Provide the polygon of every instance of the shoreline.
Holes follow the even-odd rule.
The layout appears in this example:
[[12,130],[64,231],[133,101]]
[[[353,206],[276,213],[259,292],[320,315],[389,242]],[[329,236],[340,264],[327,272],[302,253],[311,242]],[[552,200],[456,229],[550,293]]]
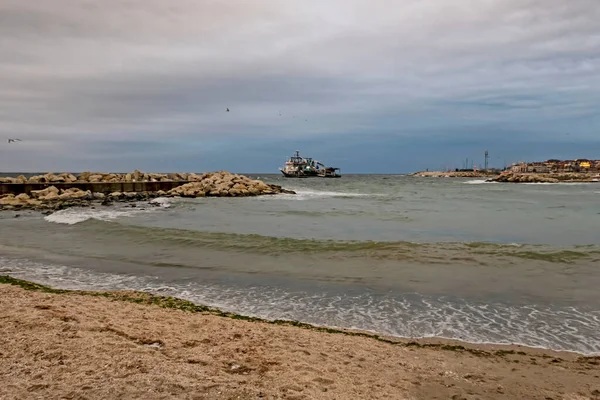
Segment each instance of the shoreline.
[[556,356],[561,355],[576,356],[586,358],[600,357],[600,353],[588,354],[570,350],[557,350],[543,347],[512,343],[494,343],[490,342],[478,343],[443,337],[404,337],[394,336],[363,330],[312,324],[295,320],[281,319],[268,319],[225,311],[218,308],[194,303],[190,301],[176,297],[159,295],[144,291],[123,290],[97,291],[70,289],[59,289],[6,275],[0,275],[0,285],[10,285],[19,287],[25,290],[60,295],[74,295],[109,298],[115,300],[140,304],[149,304],[168,309],[176,309],[192,313],[206,313],[220,317],[246,321],[261,324],[291,326],[323,333],[344,335],[371,339],[392,345],[421,348],[437,348],[441,350],[462,351],[481,356],[489,356],[501,354],[515,354],[517,349],[523,349],[530,352],[551,353]]
[[514,345],[477,345],[442,339],[397,340],[364,332],[318,327],[293,321],[270,321],[228,313],[182,300],[139,292],[85,292],[56,289],[7,276],[0,276],[0,349],[0,371],[4,384],[0,388],[0,398],[44,397],[99,398],[113,397],[117,394],[128,397],[161,398],[172,395],[181,398],[332,398],[432,398],[436,396],[462,398],[591,398],[600,394],[600,357],[587,357],[571,352],[559,352]]

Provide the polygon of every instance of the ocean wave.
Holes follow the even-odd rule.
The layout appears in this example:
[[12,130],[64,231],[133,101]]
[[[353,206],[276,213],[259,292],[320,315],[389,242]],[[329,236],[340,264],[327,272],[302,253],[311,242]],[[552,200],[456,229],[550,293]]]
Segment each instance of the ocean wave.
[[308,254],[337,257],[364,257],[382,260],[398,260],[418,263],[447,264],[473,263],[483,265],[494,263],[500,258],[524,259],[563,264],[575,263],[580,260],[589,261],[600,260],[600,247],[595,245],[585,247],[553,247],[512,243],[470,242],[439,242],[435,243],[402,241],[367,241],[306,239],[220,232],[209,232],[172,228],[167,228],[122,224],[109,218],[89,218],[81,227],[90,231],[98,238],[104,236],[111,239],[120,238],[124,241],[134,241],[151,246],[162,246],[172,249],[181,248],[208,249],[245,252],[264,255],[278,256],[296,254]]
[[80,209],[71,208],[71,209],[62,210],[46,216],[44,220],[55,223],[62,224],[72,225],[86,221],[90,219],[94,219],[104,221],[108,221],[133,215],[135,212],[131,210],[124,211],[110,210]]
[[150,201],[150,203],[159,205],[164,208],[168,208],[171,207],[172,203],[172,199],[171,198],[163,197],[158,197],[160,198],[155,198]]
[[325,191],[302,189],[293,189],[296,193],[296,195],[288,195],[284,198],[292,200],[304,200],[324,198],[359,198],[376,197],[380,197],[385,196],[385,194],[377,193],[367,193],[345,192]]
[[512,344],[592,355],[600,354],[600,343],[594,334],[600,330],[600,312],[583,308],[516,304],[497,302],[478,302],[455,298],[427,295],[412,292],[381,295],[367,291],[357,294],[320,291],[312,292],[301,290],[291,291],[284,288],[265,285],[238,286],[204,282],[200,279],[174,282],[165,277],[145,275],[138,276],[90,271],[80,267],[72,267],[11,259],[0,256],[0,265],[6,266],[12,276],[63,289],[80,290],[138,290],[165,296],[172,296],[231,312],[268,319],[296,320],[320,326],[354,329],[403,338],[444,338],[473,343]]
[[487,180],[483,179],[477,179],[475,180],[471,180],[463,182],[465,184],[482,184],[493,183],[497,183],[495,182],[487,182]]
[[44,217],[47,222],[62,224],[73,225],[90,220],[111,221],[126,217],[130,217],[141,213],[154,211],[158,205],[161,209],[170,208],[173,202],[173,198],[159,197],[151,200],[150,203],[156,207],[145,208],[136,203],[136,207],[115,209],[111,207],[93,208],[84,208],[76,207],[58,211]]

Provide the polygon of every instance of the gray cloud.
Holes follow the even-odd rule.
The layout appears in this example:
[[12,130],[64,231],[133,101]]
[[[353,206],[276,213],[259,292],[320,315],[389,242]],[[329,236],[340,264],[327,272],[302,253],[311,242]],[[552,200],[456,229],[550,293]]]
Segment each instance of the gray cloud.
[[501,1],[369,0],[290,0],[166,1],[152,0],[129,0],[24,2],[20,0],[4,0],[0,5],[0,133],[24,138],[19,147],[2,145],[0,169],[25,169],[35,165],[71,167],[82,160],[98,160],[98,148],[124,158],[143,152],[159,157],[176,151],[193,157],[193,152],[232,151],[233,147],[285,139],[289,140],[355,137],[383,134],[400,138],[457,136],[461,130],[493,133],[500,125],[515,138],[526,136],[531,140],[548,140],[569,127],[573,140],[598,141],[600,96],[600,9],[596,0],[507,0]]

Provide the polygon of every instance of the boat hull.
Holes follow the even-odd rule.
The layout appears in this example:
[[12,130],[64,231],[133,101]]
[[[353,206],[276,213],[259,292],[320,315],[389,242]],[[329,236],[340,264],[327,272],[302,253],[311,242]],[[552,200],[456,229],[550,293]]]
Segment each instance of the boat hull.
[[281,171],[282,175],[286,178],[296,178],[300,179],[311,178],[341,178],[341,175],[316,175],[296,174],[292,174]]

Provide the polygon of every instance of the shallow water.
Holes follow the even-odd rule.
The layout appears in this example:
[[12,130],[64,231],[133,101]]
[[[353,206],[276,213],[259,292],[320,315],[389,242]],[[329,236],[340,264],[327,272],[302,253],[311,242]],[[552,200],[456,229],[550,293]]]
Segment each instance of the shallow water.
[[297,319],[316,324],[356,328],[405,337],[440,336],[478,342],[514,343],[587,353],[600,353],[600,296],[596,295],[600,282],[600,235],[599,184],[552,185],[492,184],[480,180],[383,176],[345,176],[340,179],[285,180],[277,176],[259,176],[266,181],[296,190],[298,194],[251,198],[215,199],[161,199],[155,208],[141,203],[135,208],[119,206],[64,210],[45,217],[35,213],[0,213],[0,269],[15,276],[69,288],[140,289],[173,295],[234,311],[263,317]]

